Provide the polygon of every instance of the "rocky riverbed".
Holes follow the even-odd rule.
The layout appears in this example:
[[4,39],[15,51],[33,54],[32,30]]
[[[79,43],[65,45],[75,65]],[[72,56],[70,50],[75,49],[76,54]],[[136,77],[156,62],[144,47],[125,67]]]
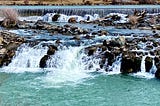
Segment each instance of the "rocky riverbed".
[[[113,63],[120,59],[121,63],[120,70],[122,74],[135,73],[142,71],[141,65],[144,60],[145,69],[143,71],[154,74],[158,78],[160,78],[160,35],[159,31],[160,27],[159,23],[160,21],[159,19],[160,15],[146,15],[146,11],[139,12],[135,12],[133,15],[122,17],[117,14],[110,14],[105,17],[96,19],[97,20],[91,20],[89,16],[88,16],[87,20],[82,20],[78,22],[75,17],[70,17],[67,24],[63,25],[58,25],[46,22],[43,20],[39,20],[35,22],[33,21],[19,21],[15,24],[10,25],[3,22],[2,27],[5,29],[0,32],[0,46],[1,44],[0,53],[1,58],[0,62],[0,66],[7,66],[11,61],[18,47],[23,43],[29,43],[33,46],[43,41],[52,41],[45,39],[37,39],[31,40],[26,36],[21,37],[17,35],[4,30],[11,29],[17,30],[18,29],[23,29],[27,31],[32,31],[33,34],[30,38],[36,37],[39,33],[43,32],[44,34],[47,33],[51,36],[67,36],[68,37],[67,41],[63,41],[60,37],[58,39],[54,39],[55,43],[51,44],[48,43],[44,45],[47,46],[48,50],[46,54],[42,57],[39,63],[39,67],[46,68],[47,61],[50,57],[54,55],[60,46],[73,46],[88,45],[82,50],[90,57],[100,59],[99,64],[100,68],[97,68],[97,71],[103,69],[107,72],[113,71],[112,70]],[[118,33],[112,34],[105,29],[101,29],[94,32],[90,27],[86,29],[82,27],[75,26],[75,23],[79,23],[83,25],[88,24],[96,28],[98,26],[103,26],[104,28],[108,26],[113,26],[118,29],[137,29],[141,30],[143,29],[153,31],[149,34],[140,34],[142,35],[134,34],[116,34]],[[57,22],[60,15],[56,14],[52,18],[52,20]],[[125,18],[125,22],[121,22],[123,17]],[[98,41],[97,38],[101,38]],[[69,43],[73,41],[75,43]],[[88,67],[92,68],[92,65]]]

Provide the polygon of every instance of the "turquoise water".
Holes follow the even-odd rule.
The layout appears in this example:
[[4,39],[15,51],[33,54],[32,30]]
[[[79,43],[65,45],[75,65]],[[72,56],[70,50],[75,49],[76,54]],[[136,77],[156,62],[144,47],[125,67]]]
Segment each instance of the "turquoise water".
[[[51,67],[51,69],[39,69],[39,60],[46,54],[47,50],[43,47],[38,46],[33,48],[27,47],[26,49],[24,45],[24,50],[18,57],[12,60],[16,60],[10,64],[9,70],[3,72],[4,68],[0,68],[0,106],[160,106],[160,100],[159,102],[160,92],[160,81],[154,78],[150,79],[138,77],[130,75],[123,75],[119,74],[113,75],[108,75],[103,72],[96,72],[96,70],[91,71],[89,70],[83,70],[86,68],[84,66],[90,62],[81,64],[80,65],[83,54],[79,54],[81,47],[74,47],[68,50],[68,49],[60,51],[55,57],[58,57],[57,61],[53,56],[52,63],[56,62],[56,68]],[[60,7],[54,6],[29,6],[30,9],[57,8],[63,8],[61,9],[70,8],[74,9],[77,8],[82,8],[80,9],[89,8],[97,9],[104,8],[154,8],[160,8],[160,5],[150,5],[132,6],[128,5],[124,6],[114,6],[64,6]],[[93,31],[97,31],[101,29],[106,29],[110,34],[114,33],[123,34],[139,34],[137,35],[146,34],[150,34],[153,32],[149,30],[142,30],[134,29],[136,30],[122,29],[118,29],[111,27],[105,27],[98,26],[94,27],[92,25],[74,24],[82,28],[93,29]],[[61,35],[57,35],[53,37],[46,32],[40,34],[36,36],[32,36],[32,31],[20,30],[13,30],[13,32],[21,35],[22,36],[27,36],[34,40],[37,39],[51,39],[49,40],[61,39],[65,42],[69,42],[70,37],[66,37]],[[28,6],[12,6],[13,8],[22,9],[28,9]],[[99,37],[94,41],[99,40],[109,39],[107,38]],[[30,60],[31,65],[28,69],[28,62]],[[90,43],[89,39],[87,42],[86,44]],[[7,7],[5,6],[1,6],[0,8]]]
[[159,80],[153,79],[148,80],[146,79],[138,78],[130,76],[120,75],[122,74],[116,75],[108,75],[97,73],[89,73],[94,77],[87,79],[83,80],[83,81],[78,83],[74,83],[68,82],[59,84],[55,84],[48,82],[42,83],[43,77],[47,74],[45,73],[30,73],[14,74],[0,73],[0,106],[159,106],[160,104],[159,98],[160,94],[160,84]]

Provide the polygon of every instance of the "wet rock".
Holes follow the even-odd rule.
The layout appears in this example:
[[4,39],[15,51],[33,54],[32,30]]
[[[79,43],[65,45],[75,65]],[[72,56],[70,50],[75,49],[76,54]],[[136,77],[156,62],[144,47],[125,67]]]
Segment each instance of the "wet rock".
[[18,43],[12,42],[10,43],[6,46],[7,51],[8,50],[14,50],[20,46]]
[[7,53],[7,49],[6,48],[2,48],[1,50],[0,48],[0,54],[2,55]]
[[49,48],[47,52],[47,55],[53,55],[55,52],[56,51],[58,50],[56,46],[52,45],[49,45]]
[[128,54],[123,54],[122,59],[121,68],[121,72],[124,74],[131,73],[135,73],[139,71],[140,70],[141,62],[141,57],[136,57],[136,54],[134,53],[126,53]]
[[1,25],[4,27],[8,28],[12,28],[16,26],[17,22],[14,20],[10,20],[12,19],[5,18],[2,23]]
[[110,46],[117,47],[119,47],[124,46],[126,41],[125,42],[125,37],[121,36],[117,38],[110,41]]
[[146,72],[150,72],[150,68],[151,69],[153,64],[152,60],[154,60],[152,58],[147,56],[145,60],[145,64]]
[[108,60],[108,65],[110,65],[110,67],[115,60],[115,54],[111,52],[107,51],[104,53],[105,58],[109,59]]
[[12,33],[3,31],[0,31],[0,66],[7,65],[11,62],[12,57],[14,56],[17,49],[21,44],[25,42],[25,39],[21,37],[19,37],[16,35]]
[[160,30],[160,24],[156,24],[158,25],[154,25],[154,28],[158,30]]
[[34,24],[36,25],[36,29],[43,29],[48,25],[50,25],[48,23],[41,21],[43,20],[39,20]]
[[47,65],[47,63],[46,63],[50,56],[48,55],[46,55],[42,57],[39,64],[40,68],[45,68]]
[[94,54],[96,52],[97,48],[96,46],[93,46],[85,48],[85,53],[89,55],[87,56],[90,56]]
[[69,18],[68,22],[71,23],[77,23],[76,18],[74,17],[70,17],[72,18]]
[[58,19],[60,16],[60,14],[56,14],[52,17],[52,21],[58,21]]
[[108,33],[107,31],[103,30],[99,31],[98,32],[100,36],[105,35],[109,34]]
[[156,70],[155,77],[159,79],[160,79],[160,63],[159,62],[156,66],[157,68],[157,72]]
[[111,19],[114,21],[118,21],[122,18],[121,17],[117,15],[113,15],[112,17],[111,15]]

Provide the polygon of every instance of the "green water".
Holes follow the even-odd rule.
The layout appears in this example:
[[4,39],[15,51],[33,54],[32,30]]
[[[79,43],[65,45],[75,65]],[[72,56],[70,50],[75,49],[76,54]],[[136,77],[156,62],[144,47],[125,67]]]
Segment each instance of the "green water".
[[159,102],[160,93],[160,81],[156,79],[148,79],[138,78],[130,76],[124,75],[118,74],[120,75],[106,75],[98,73],[92,73],[94,77],[92,78],[87,79],[80,81],[82,82],[76,83],[69,82],[58,84],[54,84],[50,82],[49,83],[45,82],[45,83],[42,82],[43,78],[44,75],[45,77],[45,73],[28,73],[14,74],[0,73],[0,106],[160,106],[160,100]]

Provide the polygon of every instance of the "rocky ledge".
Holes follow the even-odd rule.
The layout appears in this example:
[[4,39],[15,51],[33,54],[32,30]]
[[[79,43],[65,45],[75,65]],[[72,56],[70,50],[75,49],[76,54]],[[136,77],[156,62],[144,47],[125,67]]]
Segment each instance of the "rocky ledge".
[[14,56],[17,49],[21,44],[25,42],[25,39],[21,37],[20,37],[15,34],[5,31],[0,31],[0,66],[7,65],[10,63],[13,57]]

